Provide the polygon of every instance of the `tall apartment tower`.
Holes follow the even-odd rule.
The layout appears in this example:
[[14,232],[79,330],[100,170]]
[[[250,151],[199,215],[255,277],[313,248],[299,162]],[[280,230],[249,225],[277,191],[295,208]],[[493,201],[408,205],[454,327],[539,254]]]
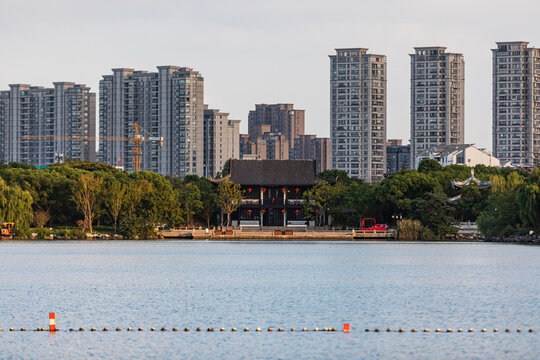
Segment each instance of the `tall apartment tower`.
[[[204,155],[203,135],[204,131],[204,79],[198,72],[190,68],[174,66],[158,66],[158,72],[135,71],[127,68],[112,69],[113,75],[104,75],[100,83],[100,136],[109,137],[134,137],[134,123],[140,125],[154,137],[163,137],[163,144],[160,148],[156,142],[143,142],[141,169],[172,176],[184,176],[190,174],[204,175],[203,159]],[[99,160],[115,166],[123,167],[127,171],[133,171],[133,142],[101,141]]]
[[301,135],[294,140],[294,145],[292,153],[292,159],[297,160],[316,160],[317,172],[319,172],[330,169],[330,138],[319,138],[315,135]]
[[331,160],[332,168],[346,171],[350,177],[362,179],[371,182],[383,179],[386,168],[386,81],[387,77],[386,56],[373,54],[368,54],[366,48],[345,48],[336,50],[336,55],[330,55],[330,108]]
[[205,105],[204,116],[204,177],[215,177],[218,172],[221,172],[226,161],[230,159],[240,159],[239,126],[240,120],[231,120],[228,118],[229,114],[220,111],[216,109],[209,109]]
[[256,141],[256,138],[263,135],[261,128],[264,129],[264,125],[269,125],[269,132],[282,134],[292,143],[296,137],[304,134],[305,110],[294,109],[294,104],[257,104],[255,110],[250,111],[248,117],[248,131],[252,141]]
[[493,119],[492,138],[494,155],[503,163],[511,162],[515,165],[529,167],[540,166],[540,49],[528,47],[528,42],[520,41],[516,42],[497,42],[497,49],[492,49],[493,55]]
[[411,157],[411,169],[415,168],[417,154],[423,150],[440,145],[464,144],[464,62],[463,55],[458,53],[445,53],[446,47],[415,47],[415,53],[411,55]]
[[[69,159],[96,161],[95,141],[88,141],[87,137],[95,137],[96,133],[95,94],[90,92],[90,88],[82,84],[77,84],[70,82],[54,82],[54,88],[46,88],[24,84],[10,84],[10,90],[0,92],[0,162],[21,162],[41,167]],[[35,137],[29,140],[21,138],[25,136]]]

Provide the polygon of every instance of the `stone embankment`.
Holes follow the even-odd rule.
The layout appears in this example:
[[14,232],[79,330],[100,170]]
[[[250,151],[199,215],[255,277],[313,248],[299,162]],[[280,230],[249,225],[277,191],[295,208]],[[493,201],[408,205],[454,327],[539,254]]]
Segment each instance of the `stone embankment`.
[[495,237],[491,239],[490,239],[486,241],[492,242],[513,243],[534,244],[540,244],[540,236],[538,235],[512,235],[514,236],[500,237]]

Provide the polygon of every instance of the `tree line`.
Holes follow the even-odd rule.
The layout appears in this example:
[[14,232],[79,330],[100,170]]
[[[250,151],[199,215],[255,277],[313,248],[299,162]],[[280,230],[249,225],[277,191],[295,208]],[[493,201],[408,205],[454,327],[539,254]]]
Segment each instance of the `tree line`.
[[[187,226],[220,226],[216,214],[220,208],[227,217],[227,227],[230,223],[230,215],[241,204],[242,192],[239,185],[226,180],[216,186],[207,179],[196,175],[189,175],[183,178],[169,177],[146,171],[127,173],[105,164],[77,161],[53,165],[43,169],[20,163],[0,164],[0,221],[14,221],[18,237],[28,237],[32,227],[34,231],[48,227],[66,227],[66,236],[77,237],[93,231],[95,226],[108,228],[112,232],[128,237],[154,238],[156,226],[172,227]],[[483,181],[490,181],[493,187],[481,190],[475,182],[458,190],[451,186],[451,180],[460,181],[469,178],[472,168],[458,165],[443,167],[435,160],[424,160],[417,170],[402,170],[375,184],[349,178],[345,171],[327,170],[319,175],[324,180],[305,193],[304,214],[318,225],[324,225],[326,220],[332,219],[334,228],[359,228],[362,218],[369,217],[392,226],[400,225],[416,229],[421,238],[436,238],[457,232],[454,224],[464,221],[476,221],[482,233],[489,238],[540,231],[540,169],[529,172],[520,169],[487,167],[482,165],[474,167],[475,176]],[[461,194],[461,198],[453,204],[449,199]]]
[[226,181],[219,187],[228,189],[223,195],[218,188],[207,179],[192,174],[183,179],[165,177],[156,173],[145,171],[134,173],[128,173],[104,164],[75,161],[52,165],[42,170],[22,163],[0,164],[0,222],[15,222],[15,232],[18,237],[29,237],[31,231],[40,231],[46,227],[67,227],[59,235],[71,238],[84,238],[87,233],[93,233],[96,225],[101,228],[108,227],[108,231],[130,238],[138,237],[150,239],[156,237],[155,227],[159,226],[168,227],[190,226],[203,223],[210,227],[217,207],[226,195],[231,203],[240,204],[242,195],[238,186]]
[[[473,168],[459,165],[441,166],[436,160],[425,160],[420,163],[418,170],[403,170],[388,177],[376,184],[369,184],[363,181],[348,178],[346,172],[337,170],[324,171],[319,175],[328,180],[315,186],[305,195],[310,201],[306,203],[305,211],[313,220],[331,215],[335,227],[360,227],[362,218],[369,217],[392,226],[411,226],[411,220],[421,227],[417,230],[422,238],[429,239],[440,238],[457,232],[456,224],[460,222],[477,222],[480,231],[487,238],[521,235],[540,232],[540,168],[536,168],[531,172],[514,168],[500,168],[478,165]],[[460,189],[451,187],[452,180],[463,181],[471,176],[471,169],[479,180],[492,182],[491,188],[481,189],[474,181]],[[458,195],[462,196],[455,202],[449,201]]]

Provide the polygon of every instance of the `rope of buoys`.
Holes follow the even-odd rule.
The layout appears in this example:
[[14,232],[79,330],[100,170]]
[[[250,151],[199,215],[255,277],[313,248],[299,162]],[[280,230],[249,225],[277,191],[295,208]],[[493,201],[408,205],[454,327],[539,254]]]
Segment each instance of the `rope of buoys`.
[[[379,328],[369,329],[371,328],[365,328],[364,332],[374,332],[378,333],[385,332],[389,333],[394,332],[405,333],[406,331],[403,327],[396,330],[389,327],[382,330]],[[321,328],[315,327],[311,330],[306,327],[302,328],[299,328],[298,331],[309,332],[309,331],[318,332],[337,332],[336,328],[328,327]],[[444,330],[438,328],[431,330],[428,328],[424,328],[421,332],[426,333],[432,332],[439,333],[445,332],[448,333],[453,333],[454,331],[451,327]],[[270,332],[286,332],[283,327],[276,328],[268,327],[265,331]],[[52,330],[45,328],[39,327],[31,331],[39,332],[60,331],[60,329]],[[465,329],[459,328],[455,330],[459,333],[467,332],[468,333],[473,333],[476,331],[472,328]],[[527,329],[517,328],[515,332],[520,333],[524,332],[533,333],[535,329],[531,328]],[[85,328],[82,327],[78,328],[70,328],[64,331],[74,332],[78,331],[81,332],[85,331]],[[12,327],[8,331],[13,332],[18,331],[26,333],[27,329],[23,327],[16,329]],[[168,330],[165,326],[158,329],[161,332],[167,332]],[[263,328],[258,327],[254,330],[259,333],[263,332]],[[211,332],[217,331],[212,327],[208,327],[206,331]],[[483,333],[488,333],[488,328],[483,328],[479,331]],[[123,331],[120,327],[111,328],[117,332]],[[247,327],[243,328],[243,332],[251,332],[250,328]],[[504,333],[510,333],[513,331],[509,328],[505,328]],[[135,329],[131,327],[127,327],[126,330],[131,333]],[[109,332],[109,327],[103,327],[102,332]],[[420,330],[412,328],[409,332],[416,333]],[[202,327],[197,327],[195,331],[199,332],[203,331]],[[500,329],[496,328],[493,328],[493,333],[498,333]],[[90,331],[95,332],[98,330],[94,327],[90,327]],[[234,327],[229,331],[234,332],[238,332],[237,328]],[[294,327],[289,329],[292,333],[298,330]],[[190,327],[185,327],[183,331],[188,332],[190,331]],[[226,328],[222,327],[218,329],[221,332],[225,332]],[[152,327],[149,331],[156,332],[156,328]],[[142,332],[144,328],[140,327],[136,330]],[[171,331],[177,332],[178,328],[174,327]],[[4,329],[0,327],[0,332],[4,331]],[[344,330],[346,333],[351,331]]]

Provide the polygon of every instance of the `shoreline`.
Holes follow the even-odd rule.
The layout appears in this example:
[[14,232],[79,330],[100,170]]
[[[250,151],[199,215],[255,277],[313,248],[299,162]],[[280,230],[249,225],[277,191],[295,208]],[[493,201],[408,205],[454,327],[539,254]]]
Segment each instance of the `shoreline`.
[[159,237],[155,239],[141,239],[137,238],[127,239],[119,235],[101,234],[89,234],[85,239],[67,239],[63,237],[33,238],[20,239],[22,238],[6,239],[2,241],[46,241],[50,242],[57,241],[139,241],[168,240],[242,242],[262,242],[266,241],[277,242],[331,242],[335,241],[344,242],[356,242],[367,243],[380,242],[389,243],[396,242],[405,243],[409,242],[454,243],[464,243],[469,242],[478,243],[483,242],[488,243],[517,244],[540,245],[540,236],[512,236],[501,238],[485,239],[477,235],[461,235],[453,237],[427,240],[413,240],[395,239],[393,233],[363,233],[349,230],[303,231],[263,230],[230,230],[226,232],[219,232],[209,231],[197,229],[192,230],[176,230],[158,233]]

